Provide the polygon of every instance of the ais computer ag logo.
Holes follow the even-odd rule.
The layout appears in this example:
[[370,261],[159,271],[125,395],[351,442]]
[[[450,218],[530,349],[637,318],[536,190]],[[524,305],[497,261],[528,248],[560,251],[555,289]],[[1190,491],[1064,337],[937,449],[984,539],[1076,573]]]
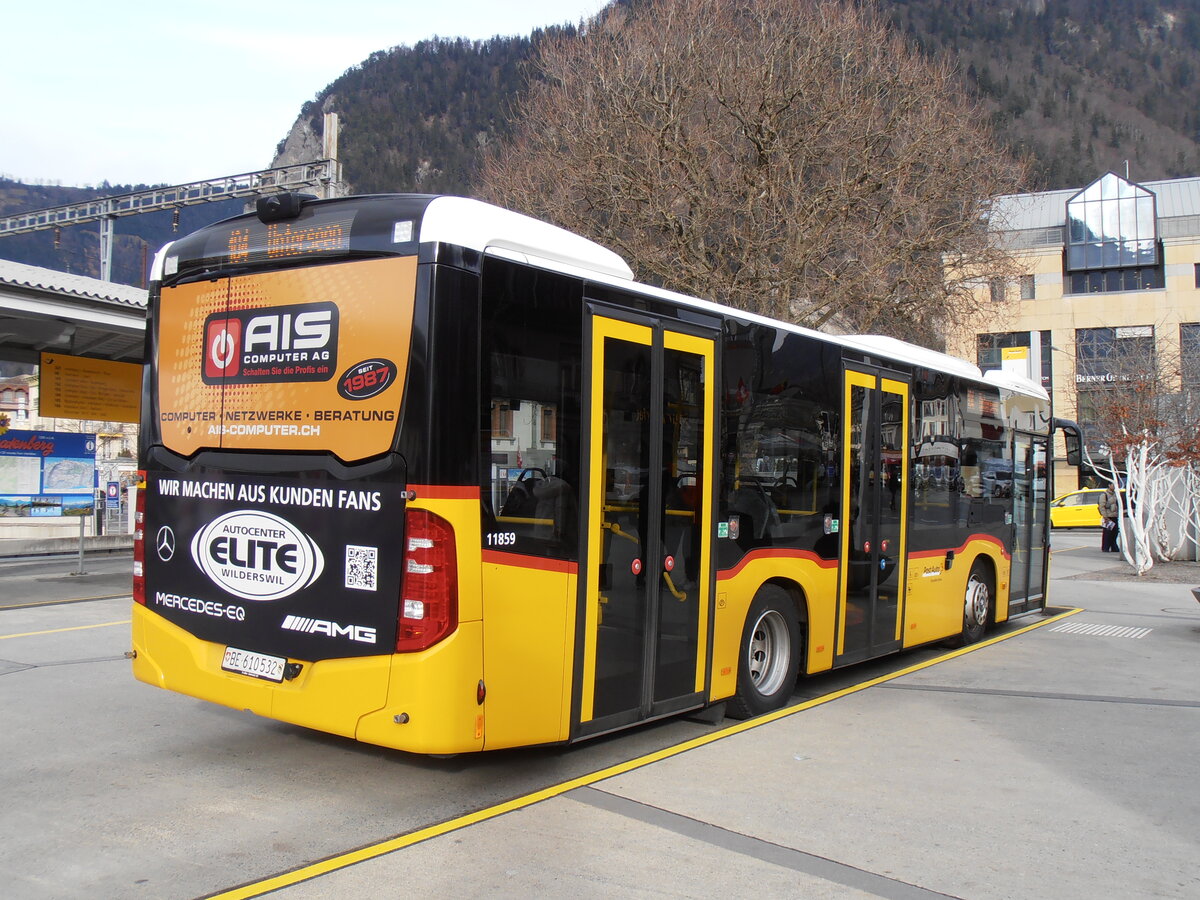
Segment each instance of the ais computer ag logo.
[[206,384],[312,381],[329,381],[336,370],[339,319],[337,306],[331,302],[315,302],[256,309],[232,310],[210,315],[204,322],[202,376]]

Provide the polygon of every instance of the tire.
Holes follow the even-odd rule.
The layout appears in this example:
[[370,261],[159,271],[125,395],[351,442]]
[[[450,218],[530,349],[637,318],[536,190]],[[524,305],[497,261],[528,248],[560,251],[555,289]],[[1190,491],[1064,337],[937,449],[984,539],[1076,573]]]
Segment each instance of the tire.
[[799,671],[802,641],[794,604],[788,592],[776,585],[764,585],[756,594],[749,608],[740,644],[736,694],[729,700],[729,716],[739,719],[750,718],[782,707],[791,697]]
[[973,565],[968,578],[963,600],[963,628],[956,645],[963,646],[977,642],[982,639],[992,618],[993,606],[993,591],[989,568],[983,563],[977,560]]

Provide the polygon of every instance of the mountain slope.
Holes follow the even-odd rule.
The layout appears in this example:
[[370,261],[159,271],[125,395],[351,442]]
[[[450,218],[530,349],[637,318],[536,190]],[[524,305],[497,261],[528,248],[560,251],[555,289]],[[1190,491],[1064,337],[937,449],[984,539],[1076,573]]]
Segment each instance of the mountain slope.
[[551,34],[574,34],[574,29],[538,31],[529,37],[496,38],[486,41],[438,39],[375,53],[320,92],[315,100],[306,104],[286,144],[280,146],[274,165],[302,161],[303,147],[311,147],[320,131],[324,112],[337,111],[342,129],[339,144],[344,173],[356,193],[396,191],[434,193],[469,193],[480,150],[506,131],[513,101],[523,86],[527,64],[539,42]]
[[1059,188],[1085,185],[1107,169],[1123,173],[1126,162],[1135,181],[1200,174],[1200,108],[1194,99],[1200,76],[1200,0],[968,0],[896,0],[882,7],[893,23],[927,51],[954,56],[968,85],[987,103],[999,138],[1016,151],[1033,155],[1038,187]]
[[[1034,156],[1035,187],[1065,187],[1087,183],[1104,170],[1129,168],[1133,179],[1147,180],[1200,173],[1200,111],[1194,97],[1200,74],[1200,0],[881,0],[880,12],[929,54],[948,54],[958,62],[966,86],[982,98],[992,114],[998,138],[1015,152]],[[497,38],[484,42],[439,39],[376,53],[324,89],[303,111],[298,124],[300,132],[319,131],[321,111],[338,111],[342,122],[341,148],[345,175],[355,191],[414,191],[470,193],[479,148],[507,131],[506,117],[531,70],[528,62],[539,41],[551,32],[537,32],[529,38]]]

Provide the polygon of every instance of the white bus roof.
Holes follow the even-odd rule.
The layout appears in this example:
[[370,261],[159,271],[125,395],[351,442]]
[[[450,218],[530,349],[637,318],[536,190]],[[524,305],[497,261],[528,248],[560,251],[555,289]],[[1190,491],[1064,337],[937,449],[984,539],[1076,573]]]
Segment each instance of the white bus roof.
[[420,242],[444,242],[550,268],[566,265],[632,282],[633,272],[619,255],[590,240],[548,223],[472,199],[441,195],[430,202],[421,218]]

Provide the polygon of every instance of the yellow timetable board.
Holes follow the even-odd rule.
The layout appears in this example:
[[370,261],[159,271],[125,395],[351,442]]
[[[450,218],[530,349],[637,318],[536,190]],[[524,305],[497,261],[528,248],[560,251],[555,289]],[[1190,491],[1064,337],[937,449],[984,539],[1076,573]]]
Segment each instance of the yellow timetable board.
[[40,362],[39,414],[43,417],[54,417],[135,423],[139,422],[142,370],[141,364],[128,363],[42,352]]

